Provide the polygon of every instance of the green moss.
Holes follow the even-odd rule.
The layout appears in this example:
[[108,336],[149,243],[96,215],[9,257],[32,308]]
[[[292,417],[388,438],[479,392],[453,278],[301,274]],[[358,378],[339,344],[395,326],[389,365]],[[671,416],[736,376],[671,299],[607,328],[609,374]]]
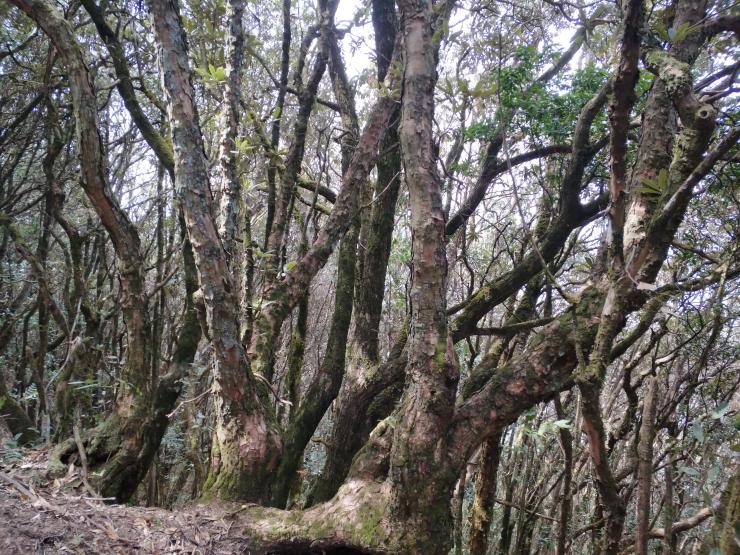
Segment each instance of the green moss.
[[247,482],[243,478],[241,472],[233,469],[221,469],[216,475],[211,468],[203,488],[203,492],[201,497],[204,501],[215,499],[219,499],[225,501],[238,501],[250,498]]
[[370,503],[368,508],[361,511],[359,515],[359,521],[357,527],[357,533],[360,544],[370,547],[378,545],[385,534],[382,527],[382,523],[384,512],[380,502]]
[[203,485],[201,497],[201,500],[206,501],[210,501],[216,497],[214,492],[213,487],[216,481],[216,477],[210,469]]
[[659,76],[666,86],[666,90],[671,97],[680,94],[690,88],[691,84],[691,79],[689,71],[690,68],[688,64],[678,61],[665,51],[659,50],[651,50],[646,56],[647,67]]
[[447,339],[446,334],[441,334],[438,338],[436,347],[435,356],[435,362],[436,370],[440,372],[444,371],[446,361],[447,343]]
[[317,519],[317,520],[312,521],[308,528],[307,533],[309,537],[314,538],[319,538],[325,535],[326,531],[325,527],[327,523],[325,521],[321,521]]

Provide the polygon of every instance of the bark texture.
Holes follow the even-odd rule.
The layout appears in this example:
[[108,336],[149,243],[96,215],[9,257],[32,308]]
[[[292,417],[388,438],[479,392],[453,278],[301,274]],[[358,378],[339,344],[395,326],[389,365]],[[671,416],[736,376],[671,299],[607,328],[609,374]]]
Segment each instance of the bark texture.
[[148,367],[150,343],[148,339],[149,325],[142,253],[138,232],[116,199],[110,187],[98,124],[97,104],[93,81],[79,45],[69,24],[55,7],[43,0],[13,2],[39,24],[52,41],[66,68],[72,94],[83,189],[106,230],[115,250],[121,289],[121,309],[126,326],[127,350],[126,362],[120,373],[115,414],[93,431],[89,440],[88,455],[91,464],[99,468],[98,488],[103,495],[126,499],[131,495],[148,468],[153,451],[144,448],[145,439],[140,432],[140,425],[147,419],[154,396],[153,385]]
[[226,499],[263,500],[266,496],[267,477],[276,467],[280,452],[281,442],[271,407],[264,404],[242,346],[238,316],[238,298],[234,289],[227,258],[216,229],[202,137],[196,109],[187,52],[187,45],[176,1],[158,1],[151,4],[157,41],[161,50],[162,69],[175,155],[175,183],[182,206],[189,238],[192,245],[200,286],[199,293],[205,303],[208,332],[214,351],[214,392],[216,396],[216,418],[209,476],[204,487],[204,495]]

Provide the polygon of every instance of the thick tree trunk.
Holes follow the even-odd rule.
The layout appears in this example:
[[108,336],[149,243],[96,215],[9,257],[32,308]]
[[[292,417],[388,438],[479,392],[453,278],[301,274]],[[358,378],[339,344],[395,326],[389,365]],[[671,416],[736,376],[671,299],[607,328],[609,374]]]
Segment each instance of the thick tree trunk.
[[433,44],[432,3],[403,0],[399,3],[405,56],[404,87],[399,133],[402,147],[402,160],[410,197],[412,238],[411,305],[405,390],[396,413],[388,479],[391,489],[390,514],[406,528],[404,543],[412,553],[443,554],[449,551],[450,533],[453,525],[449,502],[460,469],[451,469],[445,459],[446,445],[445,436],[453,411],[457,383],[459,375],[452,342],[447,333],[446,301],[447,269],[444,214],[440,180],[436,172],[432,141],[433,97],[436,75],[435,49]]
[[185,222],[193,249],[202,297],[206,310],[208,332],[214,351],[214,386],[216,413],[210,473],[204,488],[204,495],[223,498],[258,501],[266,498],[269,475],[276,467],[280,451],[280,440],[271,406],[265,405],[249,365],[241,341],[238,317],[239,305],[230,275],[228,261],[215,226],[208,174],[187,52],[187,45],[177,3],[173,1],[156,1],[151,3],[156,38],[161,50],[161,61],[175,155],[175,183],[181,200]]

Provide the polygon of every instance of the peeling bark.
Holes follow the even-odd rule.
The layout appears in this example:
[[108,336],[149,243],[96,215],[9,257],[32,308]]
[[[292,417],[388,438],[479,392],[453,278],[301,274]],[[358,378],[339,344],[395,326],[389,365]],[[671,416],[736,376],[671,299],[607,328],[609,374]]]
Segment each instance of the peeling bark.
[[[240,203],[241,185],[237,171],[237,152],[235,140],[238,136],[240,90],[243,72],[244,56],[244,30],[242,21],[246,4],[246,0],[232,0],[227,3],[228,38],[225,51],[226,63],[226,79],[223,86],[222,109],[220,116],[221,136],[219,149],[220,191],[219,232],[227,258],[231,261],[235,255],[235,246],[239,235]],[[238,263],[231,264],[234,283],[238,285],[241,281],[233,270],[239,268]]]
[[239,305],[228,268],[227,257],[218,235],[213,217],[213,202],[208,184],[208,174],[187,55],[187,45],[176,2],[156,2],[151,5],[157,39],[161,52],[164,86],[168,99],[168,113],[172,130],[175,156],[175,184],[181,200],[185,222],[192,247],[207,318],[207,328],[215,354],[214,383],[217,416],[214,432],[210,473],[204,488],[204,495],[225,499],[262,500],[266,497],[267,478],[277,465],[281,444],[271,407],[264,404],[241,343],[238,309]]
[[402,161],[410,198],[412,239],[411,304],[405,389],[396,413],[388,479],[392,486],[390,511],[394,518],[405,523],[408,531],[404,541],[410,552],[448,553],[452,522],[449,501],[459,471],[452,473],[445,463],[446,433],[453,412],[456,388],[459,375],[452,342],[447,333],[446,300],[447,263],[445,245],[445,219],[441,191],[441,181],[436,172],[432,141],[433,97],[436,73],[431,4],[404,0],[399,2],[405,59],[402,106],[399,134],[402,148]]

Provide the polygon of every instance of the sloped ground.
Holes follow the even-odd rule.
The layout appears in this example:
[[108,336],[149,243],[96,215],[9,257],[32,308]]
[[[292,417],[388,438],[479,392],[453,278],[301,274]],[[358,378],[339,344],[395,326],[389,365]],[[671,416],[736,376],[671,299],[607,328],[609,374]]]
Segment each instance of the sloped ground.
[[46,480],[42,471],[45,461],[44,452],[36,452],[16,463],[0,467],[0,554],[55,554],[60,553],[99,554],[211,554],[260,553],[249,547],[247,538],[240,537],[234,529],[234,516],[239,510],[213,506],[197,506],[173,512],[155,508],[134,507],[106,504],[101,500],[85,494],[81,478],[73,471],[62,479]]
[[135,507],[107,506],[79,497],[50,498],[37,492],[36,499],[25,498],[0,485],[0,552],[5,554],[100,553],[158,553],[257,553],[244,546],[245,541],[232,534],[227,518],[208,517],[192,511],[173,513],[160,510]]
[[[58,554],[179,554],[206,555],[239,554],[260,555],[278,552],[255,548],[252,541],[240,534],[237,520],[243,508],[238,505],[196,505],[185,509],[170,511],[162,509],[105,504],[103,500],[87,494],[82,480],[74,468],[62,479],[46,479],[47,453],[43,450],[23,451],[23,457],[11,462],[0,460],[0,555]],[[321,550],[310,552],[285,550],[278,553],[325,553]],[[333,550],[334,555],[354,552]]]

